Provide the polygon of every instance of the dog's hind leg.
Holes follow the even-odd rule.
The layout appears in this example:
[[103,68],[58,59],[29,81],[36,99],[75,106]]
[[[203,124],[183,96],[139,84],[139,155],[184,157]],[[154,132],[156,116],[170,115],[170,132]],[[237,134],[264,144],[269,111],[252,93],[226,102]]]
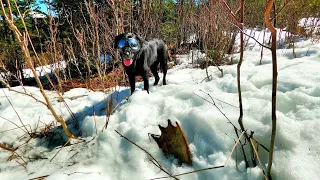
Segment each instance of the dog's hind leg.
[[166,62],[163,66],[166,66],[164,67],[163,68],[163,85],[166,85],[166,78],[167,70],[168,66]]
[[166,85],[166,77],[168,66],[167,61],[168,63],[168,58],[169,58],[167,50],[164,51],[164,56],[162,61],[160,61],[160,65],[162,69],[163,73],[163,85]]
[[151,64],[150,69],[155,78],[154,86],[155,85],[157,85],[159,81],[160,78],[158,74],[157,69],[158,63],[156,63],[152,65]]
[[144,83],[144,90],[146,90],[149,95],[149,82],[148,75],[148,71],[145,71],[145,72],[142,76]]

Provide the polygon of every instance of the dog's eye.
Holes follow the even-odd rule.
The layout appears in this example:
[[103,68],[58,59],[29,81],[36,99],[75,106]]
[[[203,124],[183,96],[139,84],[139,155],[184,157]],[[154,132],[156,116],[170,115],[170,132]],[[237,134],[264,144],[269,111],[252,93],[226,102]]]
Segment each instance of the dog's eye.
[[118,42],[118,47],[121,48],[123,48],[125,46],[126,40],[122,39]]
[[130,39],[129,42],[129,46],[132,47],[137,47],[138,45],[138,44],[137,40],[133,39]]

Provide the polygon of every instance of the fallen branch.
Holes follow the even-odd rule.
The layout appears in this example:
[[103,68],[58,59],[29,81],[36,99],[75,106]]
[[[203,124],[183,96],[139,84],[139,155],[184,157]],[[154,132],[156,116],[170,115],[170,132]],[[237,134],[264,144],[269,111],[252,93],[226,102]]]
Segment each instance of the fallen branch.
[[59,149],[57,153],[53,156],[49,162],[51,162],[63,148],[64,147],[69,143],[71,139],[69,138],[67,142],[63,145],[61,149]]
[[12,104],[10,100],[6,94],[3,88],[2,90],[7,100],[14,111],[22,125],[26,130],[26,134],[27,132],[30,136],[30,133],[24,124],[20,116]]
[[252,137],[251,139],[250,137],[250,142],[253,148],[255,154],[258,160],[259,164],[260,167],[264,175],[265,180],[268,180],[268,177],[266,175],[263,167],[258,153],[253,143]]
[[[179,176],[180,176],[194,173],[208,170],[216,169],[225,167],[229,162],[233,153],[235,150],[237,145],[239,144],[240,140],[243,136],[245,132],[246,131],[243,131],[233,147],[226,161],[223,165],[219,166],[217,166],[201,169],[193,171],[188,172],[175,175],[172,176],[176,176],[174,177]],[[150,179],[153,180],[160,179],[171,178],[167,176],[168,177],[162,177]]]
[[269,149],[265,146],[257,141],[255,138],[251,137],[252,139],[253,140],[260,146],[265,150],[268,152],[269,152]]
[[161,167],[160,163],[148,152],[140,146],[135,143],[126,137],[121,134],[116,130],[115,131],[116,133],[120,135],[120,136],[126,140],[140,149],[150,156],[150,157],[153,161],[152,160],[153,164],[154,164],[161,170],[171,177],[177,180],[179,179],[175,177],[171,175],[171,174]]
[[[200,90],[200,92],[210,97],[212,101],[212,102],[195,93],[193,93],[202,99],[208,102],[216,107],[219,111],[228,121],[233,127],[239,131],[240,131],[231,121],[222,111],[216,104],[214,100],[210,94],[208,93],[203,92],[205,91]],[[234,107],[236,107],[230,104],[226,103],[227,104],[232,106]],[[223,102],[222,100],[221,102]]]
[[107,119],[105,124],[104,127],[103,127],[101,132],[103,132],[104,129],[107,129],[110,118],[110,117],[116,109],[120,103],[120,102],[117,103],[115,107],[112,108],[112,103],[110,99],[108,97],[108,101],[107,105],[108,109],[107,112],[108,110],[107,115]]
[[100,174],[100,172],[75,172],[71,173],[63,173],[69,176],[75,174],[90,174],[95,173]]
[[22,166],[26,169],[26,166],[21,163],[20,162],[16,160],[16,162]]
[[13,152],[19,148],[17,148],[9,147],[8,145],[4,143],[0,143],[0,148],[1,148],[5,150]]
[[[15,123],[12,121],[1,116],[0,117],[1,118],[13,124],[18,128],[22,130],[23,132],[28,133],[23,129],[21,128],[25,126],[20,126]],[[9,131],[8,129],[7,131]],[[5,132],[4,130],[3,132]],[[1,133],[2,133],[2,132],[1,131]]]
[[18,91],[10,87],[9,84],[8,84],[2,80],[0,80],[0,82],[4,84],[8,89],[10,91],[16,92],[16,93],[25,95],[30,97],[34,99],[35,100],[37,101],[35,102],[39,102],[45,105],[46,105],[46,103],[38,99],[31,94],[29,94],[26,92],[24,92]]
[[42,176],[30,179],[28,180],[42,180],[49,176],[50,175],[44,175],[46,176]]

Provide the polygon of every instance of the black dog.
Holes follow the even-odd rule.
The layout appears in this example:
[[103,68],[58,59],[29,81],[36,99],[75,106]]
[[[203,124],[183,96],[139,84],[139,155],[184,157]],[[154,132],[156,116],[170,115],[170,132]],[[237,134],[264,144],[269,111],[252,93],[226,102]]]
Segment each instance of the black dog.
[[157,71],[159,63],[162,69],[163,73],[163,85],[166,85],[166,75],[168,66],[167,63],[169,57],[167,47],[163,41],[158,39],[154,39],[150,41],[144,41],[141,37],[136,34],[130,33],[124,33],[115,37],[115,48],[118,48],[119,50],[121,60],[129,79],[131,90],[131,95],[135,90],[135,76],[139,75],[142,76],[144,83],[144,89],[149,93],[148,68],[150,67],[151,71],[155,78],[154,85],[157,85],[160,79]]

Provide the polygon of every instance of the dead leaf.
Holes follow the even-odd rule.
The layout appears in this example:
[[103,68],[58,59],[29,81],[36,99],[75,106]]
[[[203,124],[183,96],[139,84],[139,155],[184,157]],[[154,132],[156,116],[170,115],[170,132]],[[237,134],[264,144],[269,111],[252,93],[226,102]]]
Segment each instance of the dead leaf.
[[159,127],[161,131],[161,136],[153,134],[151,135],[158,145],[163,151],[165,155],[169,156],[171,155],[178,159],[180,164],[184,163],[188,164],[192,164],[192,157],[188,144],[188,140],[187,140],[185,135],[179,124],[176,121],[176,127],[172,125],[171,121],[169,119],[168,122],[168,126],[165,128],[159,125]]

